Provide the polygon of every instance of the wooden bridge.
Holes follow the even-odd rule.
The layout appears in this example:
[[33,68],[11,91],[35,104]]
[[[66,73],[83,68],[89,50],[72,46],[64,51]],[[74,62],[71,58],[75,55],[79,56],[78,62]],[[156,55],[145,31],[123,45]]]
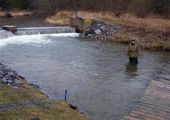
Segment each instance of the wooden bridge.
[[166,120],[170,119],[170,84],[164,83],[165,82],[160,82],[152,80],[150,84],[144,93],[141,98],[136,105],[129,115],[130,116],[124,116],[122,120]]

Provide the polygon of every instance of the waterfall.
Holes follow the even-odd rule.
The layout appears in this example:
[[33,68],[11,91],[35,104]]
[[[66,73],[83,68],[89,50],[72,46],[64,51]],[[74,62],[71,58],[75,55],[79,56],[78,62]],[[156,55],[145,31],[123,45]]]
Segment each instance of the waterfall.
[[3,30],[0,30],[0,39],[6,38],[14,36],[14,34],[12,32]]
[[18,28],[18,30],[15,35],[28,35],[43,34],[48,34],[63,33],[75,33],[75,28],[67,27],[37,27],[35,28]]

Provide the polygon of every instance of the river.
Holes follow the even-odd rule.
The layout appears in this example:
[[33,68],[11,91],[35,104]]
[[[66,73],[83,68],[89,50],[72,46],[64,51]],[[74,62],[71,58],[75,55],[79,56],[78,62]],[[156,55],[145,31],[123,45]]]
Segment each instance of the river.
[[[22,76],[26,77],[27,81],[31,83],[40,85],[42,91],[50,97],[58,96],[59,98],[63,98],[65,87],[69,90],[92,78],[113,65],[126,58],[126,53],[128,45],[96,40],[97,39],[89,39],[79,38],[77,33],[63,33],[61,34],[28,35],[9,37],[11,38],[0,39],[0,60],[18,72]],[[128,58],[124,61],[88,82],[68,93],[67,97],[67,101],[77,106],[84,111],[86,115],[98,120],[119,120],[130,112],[145,90],[150,81],[155,78],[162,67],[165,63],[169,56],[169,52],[147,50],[145,49],[140,51],[139,63],[137,64],[129,63]],[[44,19],[35,19],[34,24],[40,21],[41,24]],[[27,19],[27,24],[33,19]],[[7,22],[3,21],[4,25],[10,22],[6,20]],[[25,24],[20,22],[20,26],[24,26]],[[34,27],[36,26],[31,26],[27,25],[24,27]],[[43,23],[39,26],[44,26]],[[60,85],[64,85],[64,88]]]

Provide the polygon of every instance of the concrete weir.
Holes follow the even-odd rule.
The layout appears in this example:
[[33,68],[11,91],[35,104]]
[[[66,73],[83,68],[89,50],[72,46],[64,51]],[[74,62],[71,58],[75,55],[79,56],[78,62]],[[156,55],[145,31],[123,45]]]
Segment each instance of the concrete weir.
[[14,34],[12,32],[0,29],[0,39],[6,38],[14,36]]
[[16,34],[17,35],[28,35],[43,34],[48,34],[63,33],[75,33],[75,28],[67,27],[33,27],[29,28],[18,28],[18,30]]
[[[15,32],[15,35],[29,35],[44,34],[49,34],[64,33],[75,33],[75,28],[74,28],[67,26],[65,27],[35,27],[21,28],[17,28],[17,32]],[[7,31],[2,29],[0,29],[0,39],[6,38],[14,36],[14,35],[11,31]]]

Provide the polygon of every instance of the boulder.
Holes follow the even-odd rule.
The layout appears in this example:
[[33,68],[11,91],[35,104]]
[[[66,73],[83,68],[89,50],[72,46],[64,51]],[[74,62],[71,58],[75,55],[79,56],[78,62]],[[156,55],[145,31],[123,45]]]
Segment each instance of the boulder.
[[101,30],[99,29],[95,30],[94,33],[98,35],[101,34]]

